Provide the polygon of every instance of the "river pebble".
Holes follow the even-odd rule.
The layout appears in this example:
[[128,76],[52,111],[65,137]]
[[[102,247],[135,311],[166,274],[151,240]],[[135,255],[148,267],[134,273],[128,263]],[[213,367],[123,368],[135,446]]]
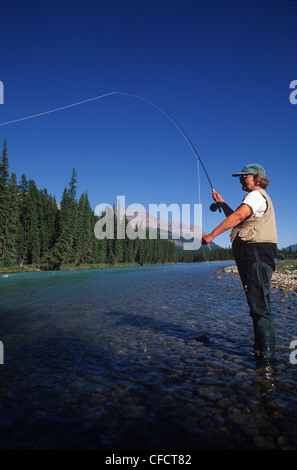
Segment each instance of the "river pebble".
[[5,449],[78,449],[127,450],[131,449],[198,450],[203,449],[260,450],[284,450],[297,448],[296,365],[290,362],[290,342],[297,338],[295,311],[296,296],[275,286],[272,299],[277,335],[278,364],[276,370],[258,370],[255,366],[251,323],[240,283],[233,270],[217,277],[218,265],[195,264],[108,270],[86,270],[69,273],[37,273],[0,279],[6,286],[0,298],[1,339],[5,346],[5,362],[2,366],[0,379],[1,403],[0,448]]

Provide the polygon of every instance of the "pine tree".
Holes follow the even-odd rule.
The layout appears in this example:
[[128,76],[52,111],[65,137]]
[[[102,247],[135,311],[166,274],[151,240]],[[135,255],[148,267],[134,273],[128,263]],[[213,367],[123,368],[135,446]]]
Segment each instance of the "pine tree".
[[[134,262],[134,242],[126,235],[124,242],[124,258],[125,262],[132,263]],[[126,216],[125,217],[125,233],[127,233],[126,230],[126,228],[129,222]]]
[[[83,263],[96,263],[114,265],[122,262],[155,263],[171,261],[176,259],[176,252],[175,245],[167,240],[149,239],[149,230],[134,228],[135,235],[134,239],[130,239],[125,229],[125,238],[122,232],[123,226],[118,227],[115,207],[102,222],[106,227],[106,238],[98,240],[94,233],[94,228],[98,218],[91,209],[87,192],[82,194],[77,203],[77,174],[74,167],[68,188],[64,190],[59,208],[56,201],[45,189],[39,190],[34,180],[28,180],[23,173],[18,186],[14,172],[9,178],[7,150],[7,142],[5,138],[3,150],[0,161],[0,264],[8,266],[19,262],[20,266],[27,264],[36,264],[45,269],[56,269],[67,262],[76,265]],[[129,221],[125,218],[123,224],[126,230]],[[112,217],[113,224],[109,225],[108,218]],[[99,218],[104,218],[106,214],[102,214]]]
[[[122,263],[124,260],[124,245],[121,231],[121,224],[126,222],[125,221],[124,219],[118,219],[118,215],[115,214],[115,212],[114,212],[114,216],[115,220],[114,225],[114,240],[113,247],[114,257],[114,261],[117,265],[117,263]],[[120,227],[118,227],[118,223],[119,225]],[[120,228],[120,230],[117,229]]]
[[27,243],[29,224],[29,214],[31,210],[30,207],[30,198],[28,194],[29,190],[29,183],[26,178],[25,174],[22,174],[21,179],[19,186],[20,206],[20,232],[18,242],[18,251],[20,263],[20,266],[29,261],[27,259],[28,251],[28,243]]
[[97,248],[97,263],[102,264],[107,264],[107,239],[105,238],[101,240],[97,240],[96,238]]
[[4,144],[2,154],[0,162],[0,263],[4,262],[5,251],[6,235],[6,229],[8,221],[7,219],[8,203],[7,197],[8,197],[9,166],[7,152],[7,141],[5,137]]
[[69,184],[69,188],[65,188],[62,197],[59,213],[57,217],[57,229],[56,242],[46,254],[42,257],[41,266],[47,269],[57,269],[63,264],[73,261],[73,242],[77,235],[77,210],[78,206],[76,198],[76,173],[74,168],[73,170],[71,179]]
[[69,188],[68,191],[71,203],[74,207],[76,205],[77,187],[77,173],[75,169],[73,167],[71,179],[69,184]]
[[5,232],[5,247],[3,259],[5,267],[6,266],[16,265],[18,260],[17,242],[20,234],[20,222],[19,215],[20,201],[18,192],[18,188],[16,176],[13,172],[8,184],[7,191],[6,219]]
[[4,142],[4,144],[1,158],[0,167],[0,199],[2,202],[3,194],[7,188],[7,186],[9,178],[9,169],[8,171],[9,166],[7,152],[7,141],[5,137]]
[[92,229],[92,213],[87,193],[83,193],[80,198],[78,205],[75,237],[73,243],[73,251],[72,258],[75,265],[87,262],[92,263],[92,240],[93,236]]
[[35,264],[39,262],[42,252],[42,248],[44,244],[45,236],[45,224],[41,196],[39,191],[34,180],[29,181],[28,197],[29,221],[29,225],[27,235],[27,242],[28,264]]
[[41,198],[44,217],[44,231],[43,244],[41,252],[42,256],[47,253],[50,248],[54,245],[56,241],[57,233],[56,234],[57,229],[58,213],[59,213],[57,204],[55,198],[48,194],[47,190],[45,189],[40,191]]

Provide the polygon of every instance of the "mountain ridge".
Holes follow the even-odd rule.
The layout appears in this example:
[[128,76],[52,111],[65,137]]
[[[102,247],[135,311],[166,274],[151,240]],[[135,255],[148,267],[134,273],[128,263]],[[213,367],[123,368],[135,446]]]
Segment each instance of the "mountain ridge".
[[[184,243],[188,244],[192,243],[194,236],[198,241],[207,233],[202,231],[201,227],[193,224],[187,224],[182,221],[176,221],[159,217],[147,210],[139,210],[131,211],[123,210],[123,215],[125,214],[127,219],[133,228],[139,227],[148,229],[152,231],[155,230],[160,233],[161,237],[167,238],[173,242],[178,250],[184,249]],[[211,241],[210,246],[213,248],[220,248],[220,246]],[[203,249],[208,247],[200,245]]]

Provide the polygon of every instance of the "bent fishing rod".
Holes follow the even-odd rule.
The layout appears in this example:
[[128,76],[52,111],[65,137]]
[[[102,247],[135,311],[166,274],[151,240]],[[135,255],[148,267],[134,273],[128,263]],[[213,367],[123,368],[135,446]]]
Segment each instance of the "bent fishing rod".
[[[165,114],[178,129],[181,133],[192,150],[198,161],[201,165],[204,171],[210,185],[213,194],[214,189],[207,171],[200,156],[189,138],[183,129],[173,117],[163,108],[154,102],[148,99],[138,95],[126,92],[112,92],[115,94],[125,95],[137,98],[152,105]],[[215,202],[210,205],[210,209],[213,213],[217,210],[222,211],[220,202]]]
[[213,190],[213,187],[210,179],[206,169],[197,151],[189,138],[185,132],[182,128],[172,116],[163,108],[154,102],[148,99],[138,95],[130,93],[124,92],[113,92],[116,94],[125,95],[137,98],[154,106],[155,107],[168,117],[171,121],[178,129],[181,133],[192,150],[197,159],[200,163],[204,171],[212,190]]
[[[197,160],[201,165],[203,169],[211,188],[212,193],[214,189],[207,171],[200,156],[199,155],[193,144],[183,129],[177,121],[163,108],[154,102],[142,96],[135,94],[127,92],[114,91],[85,100],[61,107],[50,110],[36,114],[25,117],[2,123],[0,123],[0,127],[1,126],[7,125],[26,120],[42,116],[48,114],[56,112],[83,104],[92,101],[101,99],[108,96],[115,95],[121,95],[133,97],[137,99],[141,100],[150,104],[163,113],[177,128],[183,136],[193,152]],[[214,203],[210,205],[210,210],[214,211],[218,209],[221,211],[219,203]]]

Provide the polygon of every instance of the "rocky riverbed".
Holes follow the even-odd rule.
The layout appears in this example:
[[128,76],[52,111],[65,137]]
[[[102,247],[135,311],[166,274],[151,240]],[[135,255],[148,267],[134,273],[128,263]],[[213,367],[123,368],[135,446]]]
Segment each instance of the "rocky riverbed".
[[[247,303],[235,268],[226,268],[229,263],[185,263],[168,266],[152,266],[31,273],[7,273],[0,276],[2,288],[0,298],[1,338],[5,351],[0,377],[1,403],[0,449],[5,450],[72,450],[135,451],[141,450],[167,452],[203,450],[297,450],[297,395],[296,328],[297,292],[291,284],[292,275],[275,273],[277,284],[273,285],[271,297],[277,336],[277,371],[264,371],[256,369],[253,348],[253,333]],[[217,273],[223,266],[229,274]]]
[[[292,294],[297,296],[297,271],[284,270],[283,272],[275,271],[272,276],[271,285],[272,290],[271,293],[275,293],[273,289],[278,289],[285,292],[292,292]],[[224,273],[231,274],[234,278],[239,276],[237,266],[230,266],[219,269],[218,273]]]

